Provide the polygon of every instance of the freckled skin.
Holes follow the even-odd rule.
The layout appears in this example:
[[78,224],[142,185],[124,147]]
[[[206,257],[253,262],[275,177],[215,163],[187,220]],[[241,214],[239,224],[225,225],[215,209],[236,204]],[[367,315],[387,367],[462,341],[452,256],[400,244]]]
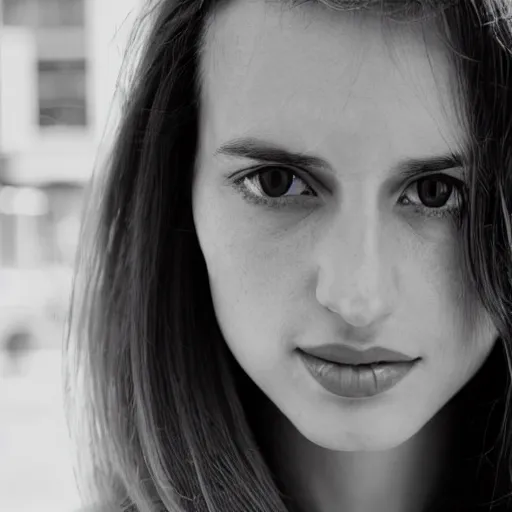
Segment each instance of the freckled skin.
[[[392,194],[386,184],[402,158],[443,155],[462,146],[465,137],[454,113],[455,102],[448,85],[453,78],[450,63],[434,31],[426,24],[409,29],[404,25],[392,26],[385,38],[378,16],[332,12],[318,5],[289,11],[259,1],[239,0],[216,12],[207,35],[207,46],[201,62],[204,74],[198,152],[193,187],[193,212],[199,240],[208,270],[216,315],[227,344],[241,366],[300,435],[292,441],[300,454],[302,443],[308,443],[311,460],[337,452],[340,462],[349,452],[375,452],[381,455],[360,457],[377,468],[379,457],[392,456],[425,426],[482,366],[496,341],[497,331],[461,274],[461,243],[452,219],[428,217],[396,202],[407,186]],[[315,202],[278,210],[248,203],[223,177],[259,164],[252,161],[214,154],[217,148],[230,139],[246,136],[258,137],[296,151],[317,154],[328,161],[336,173],[327,180],[302,178],[320,195]],[[347,343],[362,349],[377,345],[422,358],[421,364],[393,389],[370,400],[349,402],[325,391],[307,373],[295,349],[325,343]],[[446,173],[461,177],[457,169]]]

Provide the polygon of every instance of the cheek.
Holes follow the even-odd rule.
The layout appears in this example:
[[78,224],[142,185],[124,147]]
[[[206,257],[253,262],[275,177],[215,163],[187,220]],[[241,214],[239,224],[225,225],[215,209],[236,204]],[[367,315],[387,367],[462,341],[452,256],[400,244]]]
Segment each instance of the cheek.
[[293,258],[301,251],[292,250],[286,242],[269,241],[269,237],[256,231],[248,229],[247,225],[238,225],[232,217],[225,219],[222,230],[214,216],[202,217],[203,225],[196,224],[201,247],[208,271],[213,304],[218,323],[225,340],[235,357],[244,368],[251,368],[258,373],[268,371],[282,358],[290,323],[297,316],[297,295],[304,293],[304,285],[298,278],[302,273],[300,263]]
[[286,299],[286,289],[282,282],[281,276],[285,275],[286,267],[280,273],[275,265],[268,265],[258,251],[251,251],[251,245],[236,245],[232,249],[229,258],[225,258],[218,252],[211,260],[212,273],[210,279],[213,303],[218,324],[225,341],[231,352],[242,368],[254,379],[260,383],[272,382],[287,350],[287,335],[293,314],[293,303]]
[[[498,335],[489,314],[485,309],[473,285],[469,274],[465,268],[462,248],[462,240],[458,240],[449,246],[447,253],[441,261],[444,265],[444,273],[446,277],[445,289],[446,305],[446,312],[458,335],[460,342],[466,350],[471,350],[478,354],[487,351],[491,343]],[[441,274],[442,268],[437,273]]]
[[288,316],[287,309],[291,306],[290,285],[294,264],[286,255],[286,248],[271,247],[256,237],[249,237],[244,234],[244,230],[234,231],[230,233],[238,239],[234,240],[232,236],[223,240],[218,239],[209,254],[208,266],[213,297],[216,307],[225,311],[222,315],[230,323],[251,334],[255,328],[264,333],[269,325],[273,325],[274,337],[276,331]]
[[475,298],[463,273],[461,245],[456,230],[446,227],[444,232],[437,230],[445,236],[429,237],[408,236],[409,240],[401,240],[399,252],[405,252],[405,266],[407,270],[401,273],[399,294],[401,306],[417,313],[413,316],[422,317],[427,321],[435,321],[450,332],[454,324],[459,325],[463,319],[467,319],[469,314],[475,306]]
[[463,386],[475,373],[484,362],[493,347],[497,337],[497,331],[489,315],[483,306],[465,270],[462,249],[462,241],[455,235],[432,247],[432,251],[427,253],[423,264],[425,289],[424,299],[425,309],[423,324],[434,337],[425,336],[424,343],[435,361],[433,368],[439,383],[451,388],[456,381]]

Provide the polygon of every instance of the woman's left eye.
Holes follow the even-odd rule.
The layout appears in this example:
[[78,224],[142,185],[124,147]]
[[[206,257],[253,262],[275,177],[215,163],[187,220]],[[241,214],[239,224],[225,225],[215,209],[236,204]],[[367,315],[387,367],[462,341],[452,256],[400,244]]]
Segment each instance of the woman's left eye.
[[[240,191],[247,201],[256,204],[261,204],[274,208],[283,208],[297,202],[303,202],[305,197],[317,197],[316,193],[294,170],[287,167],[278,165],[260,168],[234,181],[233,186]],[[462,208],[462,200],[463,182],[451,176],[437,173],[423,177],[410,184],[399,200],[400,205],[412,208],[419,213],[428,217],[444,217],[448,215],[457,215]]]
[[415,209],[427,216],[443,217],[449,215],[458,215],[461,210],[463,202],[463,191],[464,185],[462,181],[448,175],[442,174],[432,174],[416,180],[406,190],[413,190],[407,194],[403,194],[400,199],[400,204],[407,206],[411,205]]

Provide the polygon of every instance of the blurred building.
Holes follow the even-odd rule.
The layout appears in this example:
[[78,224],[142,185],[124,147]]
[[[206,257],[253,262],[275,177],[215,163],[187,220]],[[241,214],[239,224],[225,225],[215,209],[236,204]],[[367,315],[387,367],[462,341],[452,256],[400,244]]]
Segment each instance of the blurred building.
[[0,512],[67,512],[80,509],[68,447],[68,433],[63,413],[60,350],[62,346],[65,318],[68,312],[71,270],[75,255],[85,186],[93,171],[97,157],[109,149],[110,141],[104,130],[108,116],[116,110],[112,98],[131,23],[139,0],[0,0],[0,425]]
[[[64,224],[70,226],[74,218],[76,227],[84,184],[90,175],[93,161],[94,147],[90,112],[92,98],[88,92],[87,73],[88,62],[85,0],[3,0],[3,21],[0,50],[0,150],[2,156],[0,174],[0,247],[0,265],[10,267],[38,267],[48,264],[70,264],[68,251],[62,249],[58,234]],[[68,234],[75,237],[69,228]]]
[[46,265],[71,264],[77,239],[84,187],[89,179],[102,144],[106,119],[111,111],[111,101],[126,42],[135,7],[142,2],[134,0],[0,0],[1,13],[0,58],[0,267],[38,267]]
[[[9,346],[10,341],[31,337],[41,339],[30,346],[60,346],[60,331],[67,304],[71,273],[77,246],[85,188],[98,162],[107,151],[111,143],[110,133],[105,131],[107,123],[115,125],[117,103],[112,101],[119,72],[133,21],[143,0],[0,0],[0,350]],[[45,329],[48,317],[57,322],[57,330]]]

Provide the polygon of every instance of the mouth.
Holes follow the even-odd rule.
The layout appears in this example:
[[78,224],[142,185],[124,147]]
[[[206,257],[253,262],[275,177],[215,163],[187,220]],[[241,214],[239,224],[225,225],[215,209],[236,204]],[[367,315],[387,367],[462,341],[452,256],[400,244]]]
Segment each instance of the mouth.
[[[369,366],[375,364],[388,363],[392,363],[397,362],[399,361],[387,360],[375,360],[377,361],[373,361],[366,363],[340,363],[339,361],[338,364],[344,364],[354,366]],[[331,361],[325,360],[328,362],[336,362],[338,361]]]
[[362,364],[346,364],[330,361],[311,355],[304,351],[299,351],[303,363],[310,374],[323,388],[331,393],[344,398],[355,399],[371,398],[391,389],[407,376],[417,365],[421,358],[403,361],[388,361],[380,360]]
[[350,347],[347,345],[335,344],[300,348],[299,351],[308,355],[324,361],[328,363],[333,363],[345,366],[358,367],[368,367],[385,364],[406,363],[411,363],[419,359],[399,352],[382,347],[373,347],[364,351]]
[[[347,364],[335,362],[333,361],[325,360],[318,358],[320,361],[324,361],[325,363],[334,364],[343,367],[345,366],[360,369],[369,369],[381,367],[389,365],[398,364],[403,364],[403,361],[377,361],[369,363],[361,364]],[[416,360],[406,361],[411,363],[420,359],[414,359]]]

